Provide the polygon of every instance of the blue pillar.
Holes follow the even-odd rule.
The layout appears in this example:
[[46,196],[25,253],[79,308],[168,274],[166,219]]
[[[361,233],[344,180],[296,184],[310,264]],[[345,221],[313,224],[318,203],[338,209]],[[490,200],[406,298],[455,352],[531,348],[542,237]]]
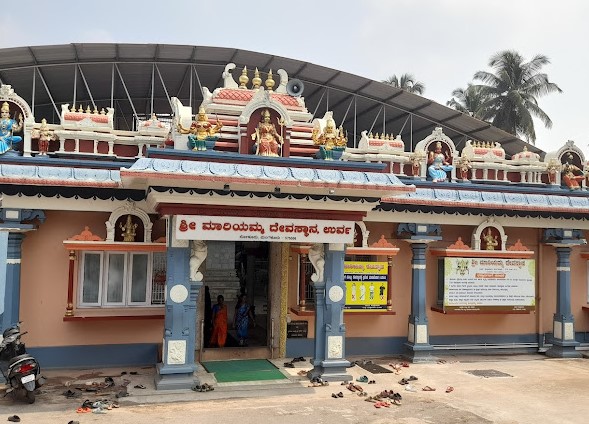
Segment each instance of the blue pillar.
[[[194,355],[196,335],[196,302],[203,282],[190,281],[190,269],[189,265],[190,253],[188,242],[179,241],[176,245],[182,247],[167,247],[167,276],[164,336],[164,341],[162,355],[162,363],[157,364],[157,373],[155,377],[156,390],[179,389],[188,389],[198,383],[194,374],[196,367]],[[174,237],[172,233],[174,226],[170,226],[170,240]]]
[[571,290],[570,261],[571,247],[556,247],[557,259],[557,287],[556,312],[553,316],[553,330],[552,347],[547,350],[546,355],[551,357],[568,358],[578,358],[582,356],[575,348],[580,344],[575,340],[574,321],[574,317],[571,312]]
[[406,344],[409,359],[413,362],[428,362],[432,360],[431,353],[433,349],[429,342],[429,333],[427,313],[426,283],[426,261],[425,254],[427,247],[427,242],[419,241],[421,242],[411,242],[411,246],[413,254],[412,261],[412,280],[411,303],[411,312],[409,316],[408,331],[408,340]]
[[575,348],[580,344],[575,340],[574,317],[571,311],[571,275],[570,258],[572,247],[587,244],[580,230],[560,229],[546,229],[544,232],[544,242],[555,247],[557,255],[557,264],[556,268],[557,274],[557,290],[556,311],[553,317],[553,328],[552,347],[546,351],[546,356],[561,358],[580,358],[581,354]]
[[426,251],[428,243],[441,239],[441,229],[439,225],[406,223],[398,225],[397,234],[405,239],[412,247],[412,276],[411,311],[408,321],[408,340],[405,345],[407,351],[405,355],[411,362],[430,362],[434,360],[431,354],[433,348],[429,342],[429,333],[427,313],[426,278]]
[[45,216],[43,211],[37,210],[3,209],[0,212],[0,217],[3,221],[0,226],[0,332],[14,324],[19,322],[20,318],[20,283],[22,248],[22,242],[25,236],[25,232],[36,229],[36,225],[31,222],[37,220],[44,223]]
[[345,303],[344,268],[345,244],[326,244],[324,252],[324,281],[314,284],[316,307],[315,336],[315,349],[312,363],[314,367],[308,374],[309,378],[320,377],[326,381],[348,381],[353,378],[346,372],[351,363],[345,359],[345,336],[346,330],[343,318]]

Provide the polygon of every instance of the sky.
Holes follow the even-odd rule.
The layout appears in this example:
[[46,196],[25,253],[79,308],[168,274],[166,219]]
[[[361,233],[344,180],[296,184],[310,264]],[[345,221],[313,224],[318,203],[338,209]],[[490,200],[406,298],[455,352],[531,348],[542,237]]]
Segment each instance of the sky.
[[564,92],[539,98],[539,105],[554,122],[551,130],[536,120],[536,146],[547,152],[557,150],[568,140],[573,140],[589,160],[589,136],[584,124],[589,115],[589,85],[583,85],[589,66],[589,3],[585,0],[499,0],[483,2],[474,0],[403,0],[321,1],[299,0],[295,2],[170,0],[166,2],[125,0],[92,2],[61,0],[49,2],[22,0],[4,9],[0,17],[1,36],[0,48],[54,44],[83,43],[147,43],[200,45],[246,49],[305,61],[380,81],[394,74],[410,73],[425,84],[424,97],[445,105],[454,89],[467,86],[476,71],[487,70],[489,58],[499,51],[516,50],[528,61],[536,54],[546,55],[552,62],[542,69]]

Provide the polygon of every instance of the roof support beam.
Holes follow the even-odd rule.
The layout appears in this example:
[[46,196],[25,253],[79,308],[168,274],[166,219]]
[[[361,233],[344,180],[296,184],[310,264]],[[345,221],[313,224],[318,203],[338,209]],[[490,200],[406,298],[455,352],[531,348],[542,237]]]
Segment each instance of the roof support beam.
[[60,116],[60,113],[55,103],[52,95],[42,74],[40,70],[36,66],[36,70],[39,74],[39,76],[51,101],[52,104],[56,112],[57,116]]
[[403,89],[399,92],[394,94],[395,95],[390,96],[382,101],[378,101],[374,100],[376,104],[366,109],[357,116],[360,117],[368,113],[377,108],[378,108],[378,106],[388,102],[398,96],[404,93]]
[[114,67],[115,67],[120,79],[126,94],[129,102],[133,111],[134,116],[136,121],[138,121],[138,116],[134,105],[127,88],[119,68],[117,64],[115,62]]
[[171,100],[167,89],[162,76],[160,72],[159,68],[156,63],[155,68],[156,69],[161,83],[165,93],[168,100],[169,106],[170,104],[170,109],[172,109]]
[[93,109],[97,109],[96,104],[93,97],[86,79],[84,74],[79,64],[77,67],[79,71],[83,81],[88,94],[93,105]]

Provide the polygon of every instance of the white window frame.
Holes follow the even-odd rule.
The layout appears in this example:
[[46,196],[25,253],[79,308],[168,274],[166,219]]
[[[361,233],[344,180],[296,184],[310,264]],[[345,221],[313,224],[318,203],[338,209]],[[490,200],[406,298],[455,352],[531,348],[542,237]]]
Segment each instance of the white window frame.
[[[81,262],[79,268],[78,291],[78,308],[113,308],[162,307],[165,305],[152,305],[153,275],[153,252],[137,251],[82,251]],[[100,270],[98,296],[98,302],[87,303],[83,303],[84,276],[84,270],[86,254],[96,254],[100,255]],[[124,255],[123,284],[123,302],[107,302],[107,284],[109,261],[110,255]],[[132,276],[131,272],[135,255],[147,255],[147,270],[145,292],[146,290],[145,302],[131,302],[131,292]]]

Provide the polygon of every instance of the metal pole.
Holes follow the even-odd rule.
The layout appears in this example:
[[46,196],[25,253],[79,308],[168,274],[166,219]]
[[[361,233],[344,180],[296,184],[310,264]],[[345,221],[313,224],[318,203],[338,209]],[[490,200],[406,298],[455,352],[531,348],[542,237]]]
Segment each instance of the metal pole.
[[32,106],[32,114],[34,118],[35,110],[35,100],[36,82],[36,72],[37,71],[33,70],[32,90],[32,102],[31,100]]
[[86,79],[80,66],[78,65],[77,64],[78,69],[83,80],[84,84],[89,96],[92,103],[94,109],[96,109],[96,105],[90,90]]
[[354,148],[358,147],[357,146],[357,97],[358,96],[354,95]]
[[60,116],[60,113],[49,90],[45,80],[43,76],[38,68],[35,68],[38,73],[41,80],[52,103],[56,113],[57,113],[57,116]]
[[413,151],[413,114],[410,114],[410,132],[411,130],[410,137],[411,151]]
[[343,123],[347,117],[347,115],[350,109],[353,102],[353,98],[352,100],[348,106],[345,113],[343,118],[341,122],[342,126],[343,124]]
[[369,130],[369,133],[372,132],[374,126],[377,120],[384,108],[384,105],[382,105],[372,124]]
[[165,93],[169,103],[170,107],[171,109],[172,107],[171,100],[167,89],[164,82],[163,78],[157,65],[155,65],[155,67],[159,76],[159,78]]
[[77,85],[77,65],[75,65],[74,68],[74,78],[73,95],[72,106],[74,107],[76,103]]
[[386,130],[386,105],[383,105],[383,127],[382,134],[385,134]]
[[313,113],[313,117],[314,117],[319,107],[326,92],[326,90],[324,90],[315,109]]
[[115,67],[116,69],[126,94],[131,106],[136,121],[138,120],[138,116],[136,112],[136,110],[129,93],[121,73],[117,64],[115,62]]
[[193,76],[192,72],[190,72],[189,87],[189,106],[192,107],[193,89]]
[[112,66],[111,83],[111,92],[110,107],[113,108],[114,106],[114,79],[115,73],[114,75],[115,67],[114,69],[115,65],[114,62]]
[[154,95],[154,87],[155,69],[155,64],[156,63],[152,64],[152,68],[151,87],[151,100],[150,117],[153,113],[153,109]]

